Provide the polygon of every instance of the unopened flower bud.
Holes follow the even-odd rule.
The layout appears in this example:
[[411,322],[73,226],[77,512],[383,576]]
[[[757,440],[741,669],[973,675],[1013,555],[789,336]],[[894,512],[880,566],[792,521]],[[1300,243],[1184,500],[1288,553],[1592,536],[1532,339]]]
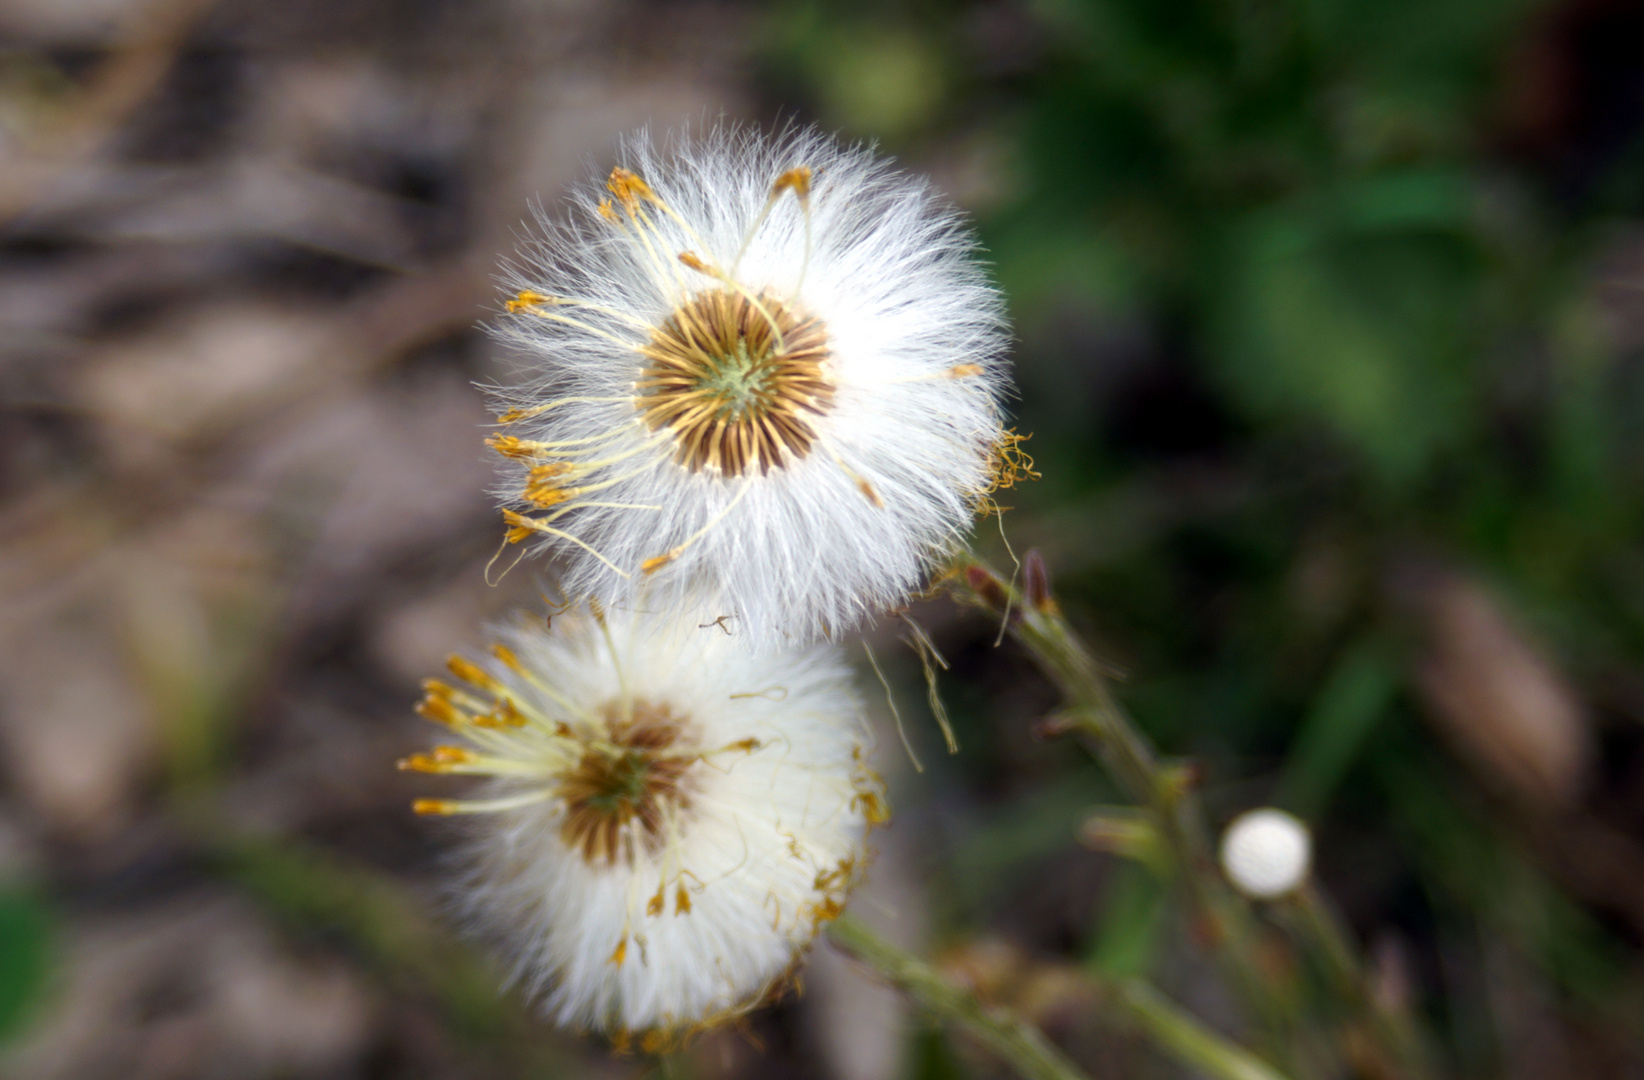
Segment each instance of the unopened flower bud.
[[1037,611],[1048,614],[1057,614],[1059,609],[1052,593],[1048,570],[1041,553],[1036,548],[1028,551],[1024,559],[1023,570],[1024,593],[1029,604]]

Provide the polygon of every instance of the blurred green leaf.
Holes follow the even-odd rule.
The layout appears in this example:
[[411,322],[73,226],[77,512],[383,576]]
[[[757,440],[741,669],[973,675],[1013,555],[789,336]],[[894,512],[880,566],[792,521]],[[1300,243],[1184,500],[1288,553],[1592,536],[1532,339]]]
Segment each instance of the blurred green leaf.
[[1469,394],[1470,358],[1478,346],[1472,329],[1480,313],[1479,254],[1458,220],[1462,215],[1451,176],[1426,174],[1355,186],[1316,206],[1290,205],[1264,210],[1228,232],[1227,266],[1219,278],[1221,293],[1215,300],[1217,374],[1234,399],[1258,416],[1323,424],[1358,449],[1376,473],[1404,479],[1429,463],[1437,449],[1466,437],[1473,423]]
[[48,983],[50,969],[52,921],[48,910],[37,896],[27,891],[9,889],[0,892],[0,1043],[9,1040],[20,1032],[37,1006]]
[[942,57],[929,39],[909,31],[861,26],[839,32],[833,43],[824,47],[818,62],[822,86],[829,112],[844,129],[896,138],[904,135],[930,119],[942,102],[947,82]]
[[838,4],[795,3],[773,10],[764,28],[773,58],[781,59],[782,77],[802,76],[818,98],[816,105],[830,126],[850,134],[895,142],[907,139],[932,122],[944,107],[955,80],[951,42],[946,34],[906,22],[893,10],[865,6],[857,11]]
[[1118,865],[1105,891],[1096,935],[1087,953],[1087,964],[1100,976],[1113,979],[1145,977],[1150,974],[1160,937],[1167,898],[1165,888],[1156,875],[1134,864]]
[[1363,642],[1346,651],[1333,667],[1291,746],[1275,801],[1304,819],[1316,821],[1377,720],[1385,713],[1398,687],[1398,676],[1375,642]]

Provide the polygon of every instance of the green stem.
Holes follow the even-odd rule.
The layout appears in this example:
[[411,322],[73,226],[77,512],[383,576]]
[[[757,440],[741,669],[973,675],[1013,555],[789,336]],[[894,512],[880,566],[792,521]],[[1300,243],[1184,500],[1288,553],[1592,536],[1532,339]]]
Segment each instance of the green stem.
[[1148,813],[1166,863],[1221,946],[1218,952],[1230,978],[1259,1015],[1276,1049],[1289,1041],[1289,1011],[1267,989],[1254,953],[1258,934],[1254,917],[1248,906],[1224,886],[1215,868],[1201,815],[1181,774],[1161,768],[1150,745],[1126,716],[1109,689],[1100,664],[1064,618],[1050,593],[1042,563],[1029,553],[1026,590],[1014,588],[972,555],[963,556],[957,570],[969,598],[1007,621],[1008,630],[1060,690],[1065,703],[1060,717],[1063,728],[1085,737],[1121,789]]
[[1321,971],[1332,990],[1366,1026],[1377,1049],[1385,1073],[1418,1080],[1435,1075],[1432,1057],[1420,1030],[1407,1011],[1386,1008],[1369,994],[1362,959],[1340,917],[1310,881],[1278,907],[1277,913]]
[[1338,916],[1327,904],[1310,881],[1284,901],[1281,913],[1291,914],[1295,924],[1296,935],[1311,952],[1334,992],[1346,999],[1359,1004],[1364,995],[1364,978],[1358,954]]
[[1151,986],[1134,980],[1128,980],[1116,986],[1116,997],[1136,1024],[1150,1035],[1154,1043],[1181,1063],[1223,1080],[1284,1080],[1284,1075],[1246,1050],[1207,1029]]
[[[880,939],[848,914],[830,924],[827,932],[834,944],[857,958],[941,1020],[963,1026],[1011,1064],[1023,1076],[1048,1080],[1075,1080],[1085,1075],[1028,1022],[1006,1009],[981,1003],[974,995],[953,985],[925,962]],[[1207,1028],[1147,984],[1131,979],[1111,985],[1103,997],[1120,1008],[1165,1054],[1218,1080],[1286,1080],[1285,1076],[1255,1056]]]
[[1009,1062],[1022,1076],[1038,1080],[1087,1080],[1084,1073],[1053,1045],[1037,1028],[1007,1009],[985,1005],[972,994],[953,985],[927,963],[882,940],[848,914],[830,923],[827,932],[833,943],[852,955],[930,1012],[947,1022],[959,1024]]

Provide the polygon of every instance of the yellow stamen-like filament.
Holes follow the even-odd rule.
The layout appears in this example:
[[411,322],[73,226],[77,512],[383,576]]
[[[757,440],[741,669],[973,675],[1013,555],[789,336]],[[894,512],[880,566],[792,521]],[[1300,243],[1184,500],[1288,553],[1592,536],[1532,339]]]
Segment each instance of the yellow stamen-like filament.
[[677,269],[662,258],[657,247],[652,244],[650,236],[655,233],[659,245],[664,239],[641,205],[641,199],[660,203],[644,180],[626,168],[618,167],[612,170],[606,186],[618,200],[634,227],[631,234],[619,220],[616,224],[627,234],[634,236],[640,243],[661,279],[671,277],[676,285],[682,284]]
[[792,294],[797,297],[804,284],[813,250],[813,225],[809,198],[812,174],[810,168],[802,166],[784,173],[778,180],[776,185],[779,190],[785,185],[793,191],[800,205],[804,231],[804,246],[800,269]]
[[[521,726],[528,721],[542,730],[567,735],[563,722],[554,721],[529,702],[503,687],[499,692],[495,703],[489,707],[473,702],[468,708],[475,714],[490,713],[501,726]],[[583,719],[591,719],[591,714],[542,680],[522,664],[511,650],[499,643],[492,646],[492,654],[508,668],[573,716]]]
[[1021,446],[1033,436],[1019,434],[1013,429],[1007,429],[998,435],[989,452],[989,479],[977,496],[978,512],[988,515],[999,515],[1003,509],[992,496],[998,491],[1011,489],[1026,481],[1039,479],[1040,475],[1034,468],[1034,461]]
[[511,409],[499,416],[497,423],[505,425],[535,417],[557,408],[573,404],[598,404],[626,400],[620,397],[573,397],[559,399],[526,409]]
[[614,169],[607,183],[608,189],[618,196],[631,217],[644,223],[661,239],[661,230],[645,215],[640,205],[642,201],[658,208],[681,228],[692,243],[699,247],[705,246],[693,226],[654,191],[641,177],[629,170],[619,167]]
[[858,489],[869,502],[876,508],[883,508],[885,504],[883,499],[878,493],[877,489],[866,479],[849,466],[837,452],[830,451],[834,461],[839,467],[856,485]]
[[552,797],[550,790],[528,792],[506,798],[481,800],[418,799],[413,802],[413,812],[423,815],[438,815],[445,816],[502,812],[546,801]]
[[532,467],[529,471],[527,483],[521,494],[522,499],[544,508],[551,507],[575,497],[581,489],[563,486],[563,479],[574,471],[574,466],[566,463],[551,463]]
[[493,656],[516,674],[529,680],[534,679],[534,675],[521,663],[513,650],[500,643],[494,643],[490,649]]
[[631,214],[636,211],[641,198],[654,199],[654,193],[646,182],[631,170],[618,166],[612,170],[607,182],[607,187]]
[[505,306],[507,313],[515,314],[520,311],[548,301],[548,297],[530,290],[521,290],[514,299],[508,301]]
[[[515,543],[534,532],[552,532],[552,523],[573,512],[586,508],[603,507],[656,512],[664,508],[659,504],[636,504],[583,499],[582,496],[615,486],[655,468],[658,462],[652,461],[638,468],[596,483],[570,488],[559,487],[550,483],[535,491],[529,485],[522,496],[542,508],[558,507],[540,518],[519,518],[508,531],[506,543]],[[654,440],[602,463],[576,467],[579,471],[620,460],[653,447],[658,440]]]
[[[519,498],[543,509],[559,507],[555,512],[542,518],[511,521],[506,542],[514,544],[576,509],[597,506],[653,510],[661,507],[633,504],[589,501],[580,497],[620,484],[655,467],[656,461],[648,462],[639,468],[593,484],[573,485],[569,482],[576,477],[620,462],[646,452],[666,439],[666,435],[644,441],[622,452],[600,459],[580,461],[541,462],[541,458],[551,456],[569,456],[541,449],[544,444],[511,436],[492,435],[486,439],[486,444],[504,457],[523,462],[540,462],[530,466]],[[537,526],[526,526],[525,521],[536,520]]]
[[562,449],[566,447],[588,447],[621,438],[625,433],[622,426],[597,435],[565,440],[531,440],[508,435],[489,435],[484,441],[486,446],[503,456],[520,461],[530,461],[556,457],[572,457],[577,451]]
[[488,705],[430,679],[427,695],[417,708],[419,714],[432,721],[451,728],[494,749],[504,749],[512,744],[504,733],[507,729],[518,729],[533,724],[544,730],[553,730],[544,717],[527,702],[517,702],[506,689],[500,689],[494,694],[492,703]]
[[974,363],[965,363],[952,366],[938,371],[909,376],[876,380],[875,385],[886,386],[906,385],[916,383],[967,379],[983,374],[985,369],[982,365]]
[[578,298],[547,295],[531,290],[522,290],[512,299],[506,302],[505,309],[508,314],[518,314],[522,312],[542,316],[541,308],[556,306],[576,307],[598,312],[627,322],[641,329],[648,329],[648,324],[627,312]]
[[417,705],[416,711],[425,718],[449,727],[457,728],[466,723],[466,719],[449,699],[430,695]]
[[595,548],[574,535],[552,527],[540,520],[527,517],[505,508],[502,513],[508,528],[505,534],[508,543],[518,543],[534,533],[538,533],[566,540],[584,549],[618,575],[626,579],[632,576],[613,563]]
[[735,497],[711,519],[686,540],[663,555],[645,559],[641,565],[641,570],[647,576],[677,558],[697,542],[734,510],[751,489],[751,484],[745,482]]
[[433,772],[440,772],[451,766],[470,763],[476,760],[476,754],[464,748],[451,746],[439,746],[427,753],[414,754],[397,763],[397,767],[403,770],[411,770]]
[[787,345],[784,339],[784,328],[782,323],[761,297],[756,295],[733,277],[706,263],[692,252],[681,252],[677,258],[683,265],[711,277],[742,297],[765,319],[775,340],[777,352],[787,352]]
[[539,309],[534,307],[530,312],[540,318],[570,326],[606,340],[624,348],[630,347],[633,343],[583,321]]
[[876,790],[860,790],[853,796],[852,807],[862,811],[869,826],[878,826],[886,824],[890,819],[889,807],[882,796]]
[[811,249],[811,222],[809,208],[809,200],[813,170],[807,166],[800,166],[783,172],[773,183],[772,188],[761,211],[746,231],[730,271],[732,275],[736,274],[745,255],[755,237],[784,193],[793,191],[804,216],[806,238],[804,262],[801,267],[800,280],[802,284]]
[[447,669],[459,680],[494,694],[499,693],[504,689],[500,683],[478,666],[458,655],[450,655],[447,660]]
[[403,771],[413,771],[436,774],[487,775],[494,776],[538,777],[548,775],[544,765],[493,755],[479,755],[461,748],[442,746],[429,753],[413,754],[397,763],[397,767]]
[[773,184],[773,195],[780,195],[783,191],[792,190],[802,204],[808,202],[813,172],[809,166],[800,166],[782,173]]
[[490,435],[484,441],[486,446],[502,456],[516,460],[527,461],[535,459],[538,455],[538,447],[534,442],[507,435]]

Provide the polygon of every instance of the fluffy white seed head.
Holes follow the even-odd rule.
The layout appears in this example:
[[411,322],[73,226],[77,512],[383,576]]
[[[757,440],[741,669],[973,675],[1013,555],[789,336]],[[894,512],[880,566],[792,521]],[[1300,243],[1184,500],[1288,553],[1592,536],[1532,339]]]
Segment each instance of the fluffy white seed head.
[[1261,808],[1241,814],[1225,830],[1221,845],[1221,861],[1228,878],[1238,890],[1253,898],[1272,899],[1288,894],[1301,886],[1308,876],[1311,857],[1311,838],[1306,826],[1292,815],[1274,808]]
[[596,609],[506,631],[484,666],[454,658],[450,665],[461,686],[430,680],[420,712],[453,730],[461,741],[404,760],[405,769],[491,777],[477,800],[420,799],[419,813],[468,815],[468,871],[458,896],[474,923],[508,950],[517,980],[563,1025],[648,1037],[650,1046],[737,1015],[776,993],[822,924],[838,915],[867,860],[865,833],[887,817],[879,781],[863,762],[863,731],[847,668],[832,645],[756,656],[715,628],[650,616],[606,615]]
[[965,534],[994,487],[1019,475],[1018,437],[1000,427],[1007,334],[1000,297],[977,260],[976,242],[957,214],[923,180],[895,171],[862,147],[843,147],[810,129],[768,137],[747,129],[721,127],[657,144],[643,132],[623,142],[616,171],[573,192],[565,219],[545,218],[506,281],[514,296],[497,332],[516,347],[521,381],[497,392],[506,411],[491,445],[505,457],[508,538],[558,552],[570,593],[717,618],[752,643],[799,643],[897,605]]

